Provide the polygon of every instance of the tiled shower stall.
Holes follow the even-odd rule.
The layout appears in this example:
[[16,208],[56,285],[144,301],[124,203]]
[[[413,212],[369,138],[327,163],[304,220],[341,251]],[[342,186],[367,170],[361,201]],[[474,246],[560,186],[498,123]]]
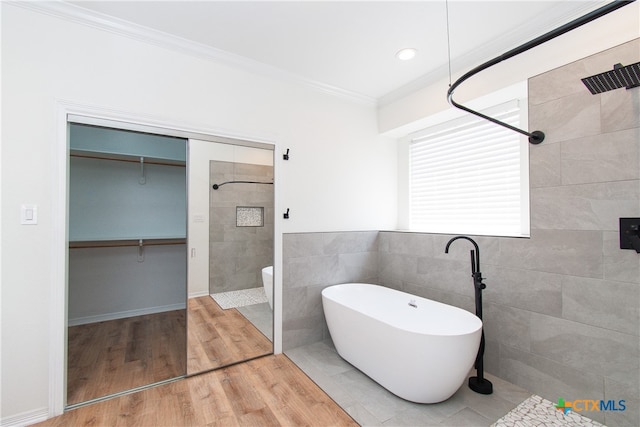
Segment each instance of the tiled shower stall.
[[[619,217],[640,217],[640,89],[622,89],[591,96],[579,79],[611,69],[615,63],[630,64],[640,59],[640,38],[630,42],[529,79],[529,128],[544,130],[547,139],[540,146],[530,146],[531,238],[474,237],[480,246],[482,271],[487,287],[483,294],[486,341],[485,370],[552,401],[581,399],[626,401],[626,411],[591,412],[584,415],[609,425],[640,425],[640,253],[619,249]],[[283,351],[329,338],[323,315],[320,292],[327,285],[348,282],[366,282],[380,284],[474,311],[473,291],[469,257],[471,246],[462,241],[453,244],[449,254],[444,253],[445,244],[453,236],[392,231],[359,231],[353,232],[284,234],[283,245]]]
[[[262,287],[261,269],[273,264],[274,196],[273,185],[238,183],[231,183],[210,192],[210,234],[209,239],[210,269],[209,293],[235,291]],[[211,160],[210,165],[210,185],[234,181],[273,182],[273,166]],[[239,215],[244,211],[259,211],[257,219],[252,216],[247,218],[258,222],[239,223],[242,219]]]

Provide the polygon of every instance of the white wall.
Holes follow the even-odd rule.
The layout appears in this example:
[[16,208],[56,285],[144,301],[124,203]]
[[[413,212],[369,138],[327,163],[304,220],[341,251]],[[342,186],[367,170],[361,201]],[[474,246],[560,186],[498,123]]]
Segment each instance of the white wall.
[[[375,107],[353,103],[292,83],[278,81],[146,43],[2,2],[2,337],[1,406],[2,422],[7,424],[56,412],[56,389],[62,385],[49,386],[50,374],[61,365],[50,352],[64,338],[55,334],[63,317],[55,303],[64,298],[64,253],[65,217],[58,214],[65,195],[59,186],[66,169],[58,161],[64,148],[59,142],[61,105],[78,105],[148,118],[150,122],[182,123],[188,128],[242,138],[276,142],[283,149],[290,148],[291,160],[284,163],[276,152],[280,200],[275,211],[291,208],[291,218],[275,226],[282,232],[358,230],[394,228],[396,220],[396,151],[394,142],[377,134]],[[39,224],[20,226],[19,209],[23,203],[38,204]],[[276,250],[282,245],[276,231]],[[282,257],[276,252],[276,262]]]

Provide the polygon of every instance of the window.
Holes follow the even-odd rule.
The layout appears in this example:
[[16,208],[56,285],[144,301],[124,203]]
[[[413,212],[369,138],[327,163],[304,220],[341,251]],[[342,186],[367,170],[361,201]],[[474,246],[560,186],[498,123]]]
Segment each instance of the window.
[[[472,115],[459,118],[412,134],[409,139],[410,173],[410,189],[409,194],[411,230],[438,233],[529,237],[528,146],[525,137],[518,133]],[[522,112],[516,100],[482,112],[501,121],[520,128]]]

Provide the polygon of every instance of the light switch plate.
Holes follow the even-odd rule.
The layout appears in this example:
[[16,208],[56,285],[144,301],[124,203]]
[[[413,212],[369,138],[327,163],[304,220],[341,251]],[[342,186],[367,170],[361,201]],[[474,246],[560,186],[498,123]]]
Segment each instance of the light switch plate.
[[37,224],[38,220],[38,209],[37,205],[27,204],[23,204],[21,207],[21,225],[33,225]]

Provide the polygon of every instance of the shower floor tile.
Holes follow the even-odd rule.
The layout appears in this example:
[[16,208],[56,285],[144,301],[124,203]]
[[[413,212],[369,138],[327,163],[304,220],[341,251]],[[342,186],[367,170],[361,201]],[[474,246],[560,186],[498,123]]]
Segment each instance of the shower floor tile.
[[603,424],[582,416],[575,412],[570,412],[566,414],[556,408],[553,403],[537,395],[533,395],[523,402],[507,414],[492,425],[492,427],[531,426],[550,426],[583,427],[603,427]]

